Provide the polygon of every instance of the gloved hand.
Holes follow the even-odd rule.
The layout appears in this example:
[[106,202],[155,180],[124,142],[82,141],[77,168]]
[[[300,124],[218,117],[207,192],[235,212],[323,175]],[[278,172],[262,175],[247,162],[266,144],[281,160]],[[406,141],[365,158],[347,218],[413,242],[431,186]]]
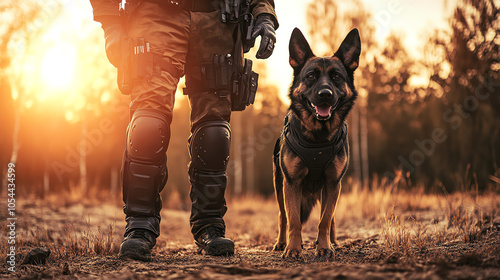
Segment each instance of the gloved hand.
[[124,27],[122,23],[116,18],[109,18],[102,22],[102,27],[104,31],[105,35],[105,44],[106,54],[108,59],[114,66],[118,68],[121,62],[121,46],[122,38],[126,36]]
[[252,32],[252,40],[261,35],[261,40],[259,48],[257,52],[256,57],[260,59],[265,59],[269,57],[273,53],[274,47],[276,40],[275,28],[274,23],[270,14],[260,14],[257,18],[254,28]]

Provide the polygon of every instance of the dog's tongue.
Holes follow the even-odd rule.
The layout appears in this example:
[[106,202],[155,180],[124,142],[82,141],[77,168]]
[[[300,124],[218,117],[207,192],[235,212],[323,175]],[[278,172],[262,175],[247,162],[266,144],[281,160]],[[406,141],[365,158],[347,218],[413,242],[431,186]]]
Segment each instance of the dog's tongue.
[[317,106],[315,105],[316,112],[317,112],[319,116],[324,117],[328,117],[330,114],[331,106],[325,105],[321,105]]

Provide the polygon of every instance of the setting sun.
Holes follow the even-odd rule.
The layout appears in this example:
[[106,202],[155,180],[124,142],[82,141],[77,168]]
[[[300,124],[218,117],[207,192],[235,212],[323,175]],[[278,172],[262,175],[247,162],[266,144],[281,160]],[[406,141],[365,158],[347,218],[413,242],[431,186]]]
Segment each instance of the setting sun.
[[42,78],[49,88],[51,90],[63,89],[71,85],[75,77],[74,78],[76,63],[76,52],[74,47],[67,43],[59,43],[46,51],[41,64]]

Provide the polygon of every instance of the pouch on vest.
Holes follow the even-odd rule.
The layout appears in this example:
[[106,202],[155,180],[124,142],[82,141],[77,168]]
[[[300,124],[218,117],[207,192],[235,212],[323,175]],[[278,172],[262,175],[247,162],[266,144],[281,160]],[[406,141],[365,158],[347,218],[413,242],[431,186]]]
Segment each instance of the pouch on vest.
[[145,79],[149,79],[155,75],[160,75],[162,71],[166,71],[176,78],[180,78],[182,75],[182,71],[178,69],[159,53],[152,52],[150,45],[144,38],[136,38],[132,39],[125,39],[122,43],[122,60],[121,65],[118,69],[118,73],[117,77],[118,81],[118,86],[122,94],[129,95],[133,89],[134,85],[141,82]]
[[251,60],[245,58],[245,62],[242,73],[239,75],[239,79],[234,82],[231,98],[232,111],[242,111],[248,106],[254,103],[257,89],[258,85],[258,79],[259,75],[255,72],[252,71],[253,64]]
[[146,42],[144,38],[137,38],[133,39],[124,39],[122,46],[122,61],[121,65],[118,69],[118,73],[117,77],[118,81],[118,86],[122,94],[129,95],[131,92],[135,84],[145,78],[152,77],[154,69],[153,54],[150,49],[150,45]]

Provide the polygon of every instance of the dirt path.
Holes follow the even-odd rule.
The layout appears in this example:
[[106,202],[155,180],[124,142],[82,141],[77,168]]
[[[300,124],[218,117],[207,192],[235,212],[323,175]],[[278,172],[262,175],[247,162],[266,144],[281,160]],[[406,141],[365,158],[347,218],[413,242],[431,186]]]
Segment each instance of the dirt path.
[[[403,242],[396,243],[398,235],[388,233],[390,228],[400,232],[400,242],[405,240],[404,227],[374,219],[362,219],[341,222],[338,229],[341,246],[336,248],[334,258],[318,260],[314,255],[314,243],[318,218],[315,212],[304,228],[304,257],[302,261],[282,259],[281,253],[271,251],[277,228],[277,207],[274,201],[255,200],[251,201],[233,201],[226,217],[228,230],[226,235],[236,241],[236,254],[231,257],[210,257],[198,254],[189,231],[189,211],[164,210],[161,227],[162,234],[153,253],[154,261],[147,263],[132,261],[121,261],[116,256],[124,224],[121,208],[117,205],[104,204],[91,206],[80,205],[56,206],[45,203],[22,203],[18,213],[18,260],[22,260],[31,248],[46,247],[52,251],[45,265],[17,265],[15,274],[9,274],[5,262],[0,275],[4,279],[15,277],[26,279],[54,278],[69,279],[90,279],[94,278],[131,279],[161,278],[166,279],[228,279],[236,277],[243,279],[468,279],[500,279],[500,225],[497,218],[482,221],[473,240],[461,240],[458,229],[454,240],[445,212],[435,209],[427,211],[414,211],[405,214],[419,225],[407,227],[407,237],[411,242],[405,247]],[[443,241],[435,242],[428,239],[424,245],[411,241],[419,238],[439,238],[440,229],[443,233]],[[0,240],[2,250],[6,250],[7,241],[4,235]],[[420,235],[416,230],[420,227],[425,228]],[[5,213],[0,212],[2,220],[6,219]]]

